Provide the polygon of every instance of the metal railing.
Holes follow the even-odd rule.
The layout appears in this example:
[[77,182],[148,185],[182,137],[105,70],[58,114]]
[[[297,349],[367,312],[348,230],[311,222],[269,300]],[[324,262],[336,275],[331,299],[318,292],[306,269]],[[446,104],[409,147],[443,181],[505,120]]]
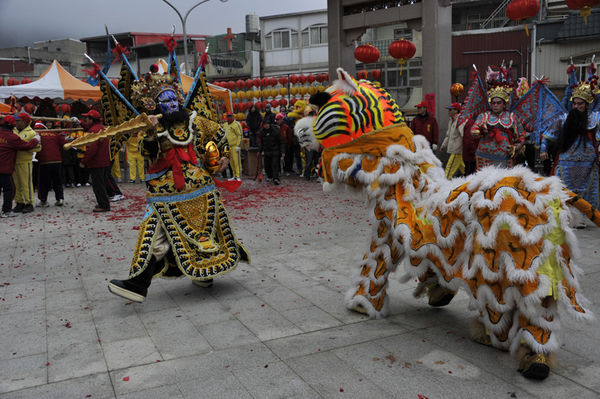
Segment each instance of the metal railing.
[[[509,19],[505,17],[503,18],[501,17],[506,15],[506,8],[511,0],[503,0],[501,4],[481,23],[480,28],[484,29],[488,27],[499,27],[503,26],[507,23]],[[498,24],[501,26],[489,26],[493,24],[491,23],[497,24],[499,20],[502,21]]]

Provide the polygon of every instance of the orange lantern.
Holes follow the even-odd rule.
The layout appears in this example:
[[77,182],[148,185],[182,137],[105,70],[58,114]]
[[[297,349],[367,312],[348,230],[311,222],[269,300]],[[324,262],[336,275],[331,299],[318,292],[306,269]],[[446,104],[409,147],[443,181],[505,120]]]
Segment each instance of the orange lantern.
[[587,24],[587,17],[591,15],[591,8],[599,4],[600,4],[600,0],[565,0],[567,7],[574,10],[579,10],[581,15],[584,19],[585,24]]
[[365,70],[361,70],[357,73],[357,77],[360,79],[367,79],[368,75],[367,71]]
[[[534,17],[538,12],[540,8],[539,0],[512,0],[508,5],[506,9],[506,17],[514,21],[520,21]],[[527,24],[525,24],[526,35],[529,35]]]
[[455,97],[456,98],[460,97],[463,94],[464,90],[464,86],[460,83],[455,83],[451,85],[450,91],[451,95]]
[[14,78],[10,78],[9,80],[8,78],[7,84],[8,86],[12,86],[20,84],[18,80]]
[[274,98],[275,97],[278,95],[278,90],[276,89],[270,89],[269,92],[269,96]]
[[363,63],[374,63],[378,61],[380,56],[379,50],[374,46],[370,44],[366,44],[358,46],[355,50],[354,55],[355,59]]
[[398,63],[400,66],[400,74],[402,74],[402,69],[407,60],[413,57],[416,53],[416,49],[415,45],[411,42],[405,39],[400,39],[391,43],[388,48],[388,52],[393,58],[398,59]]
[[299,94],[299,88],[297,87],[291,87],[290,89],[290,93],[293,95],[295,95]]

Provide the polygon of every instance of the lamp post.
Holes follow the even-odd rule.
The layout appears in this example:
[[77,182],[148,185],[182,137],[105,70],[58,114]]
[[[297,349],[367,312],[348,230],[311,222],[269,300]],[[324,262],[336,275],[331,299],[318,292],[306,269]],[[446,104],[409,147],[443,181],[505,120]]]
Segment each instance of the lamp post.
[[[171,4],[168,0],[161,0],[165,3],[171,7],[177,14],[181,21],[182,25],[184,46],[184,59],[185,67],[183,72],[186,73],[188,65],[188,56],[187,39],[186,24],[187,18],[192,10],[204,3],[205,3],[211,0],[204,0],[199,2],[194,5],[186,12],[185,16],[182,17],[182,15],[176,7]],[[219,0],[224,3],[229,0]]]

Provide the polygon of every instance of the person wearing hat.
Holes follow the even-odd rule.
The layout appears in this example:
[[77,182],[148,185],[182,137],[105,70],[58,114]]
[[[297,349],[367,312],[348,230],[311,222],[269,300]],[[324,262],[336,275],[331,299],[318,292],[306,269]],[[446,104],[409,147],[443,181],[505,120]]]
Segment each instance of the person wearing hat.
[[[550,146],[554,145],[557,153],[553,170],[553,174],[560,177],[568,189],[579,195],[596,209],[600,209],[600,168],[598,163],[600,136],[600,112],[592,111],[590,107],[594,100],[594,91],[588,82],[581,82],[573,91],[570,99],[573,108],[544,133],[539,157],[543,160],[547,160]],[[574,218],[574,227],[583,229],[586,225],[585,218],[577,211]]]
[[14,185],[12,176],[15,168],[15,163],[18,151],[28,151],[34,149],[39,143],[38,139],[34,138],[27,142],[21,139],[18,135],[14,134],[12,130],[16,122],[14,116],[10,115],[3,118],[0,122],[0,190],[3,194],[3,202],[0,217],[4,218],[18,215],[12,211],[12,207],[14,192]]
[[[89,169],[92,182],[93,191],[96,198],[97,204],[92,212],[106,212],[110,211],[110,204],[106,186],[109,179],[111,166],[109,146],[110,142],[108,138],[102,138],[87,146],[84,158],[81,160],[81,164]],[[100,115],[98,111],[92,109],[88,113],[82,114],[82,125],[88,133],[97,133],[105,128],[100,121]]]
[[36,138],[39,144],[32,150],[22,151],[17,152],[16,158],[15,169],[13,173],[13,179],[15,187],[15,199],[16,205],[12,212],[21,212],[26,213],[34,211],[33,202],[33,153],[41,151],[40,137],[31,127],[31,117],[26,113],[20,113],[15,118],[15,127],[13,132],[23,140],[27,142]]
[[36,157],[38,161],[38,182],[37,180],[39,207],[48,207],[47,197],[51,188],[54,192],[55,196],[55,206],[63,206],[64,202],[62,163],[62,151],[63,147],[68,141],[65,135],[58,131],[46,131],[45,126],[38,131],[41,138],[41,151],[37,153]]
[[446,165],[445,174],[447,179],[451,179],[459,171],[461,175],[465,175],[465,165],[462,158],[463,142],[463,138],[466,130],[469,131],[473,121],[468,119],[458,125],[459,118],[458,117],[462,109],[461,105],[455,102],[446,107],[448,109],[449,117],[448,128],[444,140],[440,146],[440,150],[443,151],[447,149],[447,152],[450,156]]
[[227,113],[226,117],[226,121],[223,126],[230,149],[230,164],[232,172],[232,178],[239,181],[241,180],[241,170],[240,147],[242,140],[243,132],[241,124],[237,121],[235,121],[233,113]]
[[422,135],[426,138],[432,147],[433,151],[437,149],[439,130],[436,118],[429,114],[427,108],[427,103],[423,101],[416,105],[417,113],[416,117],[412,121],[410,127],[414,134]]
[[478,171],[484,167],[493,165],[508,168],[513,167],[515,163],[514,157],[523,147],[525,139],[525,132],[521,124],[517,119],[515,114],[507,110],[512,88],[498,84],[488,91],[488,101],[490,106],[490,110],[481,113],[476,119],[471,131],[474,138],[479,139],[476,155],[476,167]]

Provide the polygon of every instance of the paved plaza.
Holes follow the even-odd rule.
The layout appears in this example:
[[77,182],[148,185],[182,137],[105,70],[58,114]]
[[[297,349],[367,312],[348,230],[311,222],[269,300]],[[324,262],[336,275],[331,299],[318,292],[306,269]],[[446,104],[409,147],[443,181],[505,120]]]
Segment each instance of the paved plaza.
[[[516,370],[516,361],[508,354],[471,342],[468,330],[473,313],[467,310],[468,296],[461,292],[446,308],[430,308],[424,300],[411,297],[415,283],[399,284],[399,274],[392,277],[389,288],[391,315],[385,320],[372,320],[344,308],[344,294],[367,245],[370,228],[363,197],[342,191],[324,194],[319,183],[285,177],[280,187],[245,179],[238,192],[223,194],[237,236],[250,253],[253,261],[218,279],[212,288],[197,288],[187,279],[153,281],[145,304],[130,303],[107,292],[108,279],[126,277],[144,207],[143,184],[121,184],[126,199],[113,204],[112,213],[92,214],[95,202],[91,187],[65,189],[65,207],[53,207],[53,192],[49,208],[37,208],[33,213],[0,220],[0,398],[7,398],[373,398],[598,398],[600,394],[600,322],[580,325],[565,317],[562,321],[563,345],[558,354],[558,365],[545,382],[526,381]],[[595,312],[600,314],[600,228],[590,227],[576,232],[581,247],[582,289]]]

